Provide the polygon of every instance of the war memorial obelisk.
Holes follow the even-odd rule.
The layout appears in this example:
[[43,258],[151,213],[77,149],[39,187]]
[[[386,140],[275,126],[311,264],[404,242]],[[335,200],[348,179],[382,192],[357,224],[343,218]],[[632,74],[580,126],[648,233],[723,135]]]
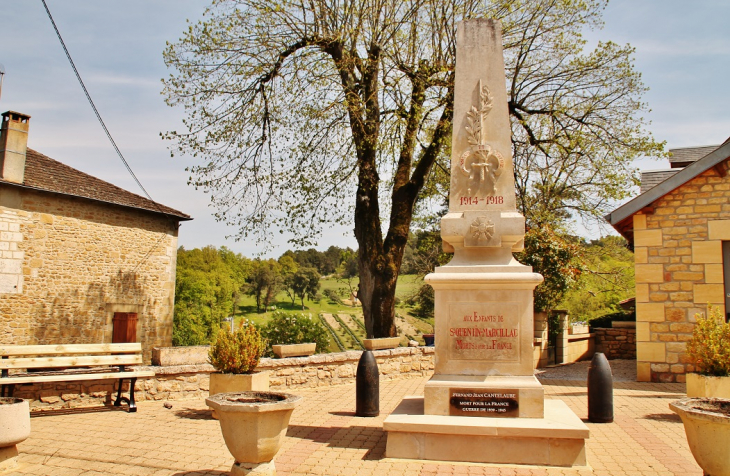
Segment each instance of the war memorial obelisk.
[[512,253],[523,249],[526,222],[516,208],[512,153],[500,23],[495,20],[478,19],[458,23],[449,212],[441,220],[441,233],[445,250],[454,253],[453,259],[425,278],[435,291],[435,352],[434,375],[426,384],[423,397],[407,397],[384,422],[384,429],[388,434],[386,456],[396,458],[560,466],[585,466],[585,442],[590,430],[561,400],[545,400],[543,387],[533,374],[533,291],[543,278],[515,260]]

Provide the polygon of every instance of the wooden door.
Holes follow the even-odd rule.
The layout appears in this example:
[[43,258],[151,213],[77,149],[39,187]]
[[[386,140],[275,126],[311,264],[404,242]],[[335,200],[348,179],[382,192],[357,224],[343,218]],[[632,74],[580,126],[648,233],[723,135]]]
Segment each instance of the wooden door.
[[112,343],[133,343],[137,342],[137,313],[131,312],[115,312],[113,319],[113,330]]

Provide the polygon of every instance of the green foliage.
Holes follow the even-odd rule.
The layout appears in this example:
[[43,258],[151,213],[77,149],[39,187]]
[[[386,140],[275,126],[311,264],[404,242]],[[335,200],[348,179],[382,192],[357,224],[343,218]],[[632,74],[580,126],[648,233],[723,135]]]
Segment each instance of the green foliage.
[[218,333],[209,351],[209,360],[215,369],[224,373],[239,374],[252,373],[258,364],[267,346],[265,341],[256,327],[246,320],[235,333],[223,330]]
[[537,286],[534,293],[534,311],[552,311],[564,296],[576,282],[581,273],[581,268],[577,261],[580,250],[580,246],[566,236],[556,233],[548,224],[541,227],[534,227],[528,230],[525,236],[525,242],[524,251],[514,255],[523,264],[532,266],[534,272],[541,274],[545,281]]
[[615,319],[611,319],[599,325],[604,325],[612,320],[627,319],[626,312],[619,306],[620,302],[635,295],[634,266],[633,253],[628,249],[626,241],[622,237],[614,236],[607,236],[582,246],[580,256],[582,271],[575,286],[565,295],[558,308],[567,310],[572,320],[588,321],[595,326],[592,321],[606,315],[614,315]]
[[[329,341],[328,333],[325,327],[318,321],[312,318],[311,314],[298,313],[296,314],[289,314],[278,311],[273,313],[270,321],[263,327],[262,332],[263,336],[272,344],[283,344],[316,343],[316,353],[322,353],[327,352]],[[271,354],[270,350],[266,351]]]
[[695,371],[701,374],[721,377],[730,376],[730,323],[726,323],[719,308],[710,306],[708,318],[701,314],[696,315],[696,323],[691,337],[686,346],[686,353],[695,366]]
[[446,264],[452,257],[450,254],[444,252],[439,227],[434,226],[426,230],[419,230],[410,235],[404,256],[403,261],[402,271],[407,274],[415,274],[422,277],[434,271],[435,267]]
[[284,286],[284,277],[282,274],[282,265],[274,259],[265,260],[257,259],[251,262],[251,269],[247,283],[244,289],[246,294],[254,296],[256,303],[257,312],[261,312],[262,308],[267,309],[277,294]]
[[302,310],[305,309],[304,302],[305,296],[311,300],[318,300],[316,299],[320,285],[320,275],[315,268],[301,268],[292,276],[292,288],[295,295],[301,299]]
[[589,320],[588,323],[592,328],[611,328],[613,322],[619,322],[636,321],[636,315],[635,311],[621,311],[604,315]]
[[336,246],[330,246],[326,251],[319,251],[313,248],[305,250],[294,250],[296,251],[287,250],[280,259],[287,257],[297,263],[297,267],[310,268],[314,268],[322,275],[326,276],[335,273],[338,267],[344,259],[343,254],[353,251],[349,248],[342,249]]
[[424,318],[433,318],[434,314],[435,296],[433,288],[429,284],[424,284],[419,288],[418,292],[407,301],[408,304],[414,306],[412,312],[416,316]]
[[202,345],[210,343],[219,329],[222,319],[231,315],[234,303],[240,292],[249,269],[249,260],[223,247],[219,249],[209,246],[201,249],[186,250],[182,247],[178,248],[176,274],[175,305],[173,324],[173,345],[179,346],[190,345]]
[[337,268],[335,276],[338,281],[346,284],[348,287],[350,295],[348,298],[358,292],[355,286],[359,279],[359,265],[357,252],[348,248],[347,250],[343,250],[341,257],[341,262]]
[[343,305],[343,303],[342,299],[339,295],[336,290],[331,288],[326,288],[328,289],[324,289],[322,293],[331,303]]

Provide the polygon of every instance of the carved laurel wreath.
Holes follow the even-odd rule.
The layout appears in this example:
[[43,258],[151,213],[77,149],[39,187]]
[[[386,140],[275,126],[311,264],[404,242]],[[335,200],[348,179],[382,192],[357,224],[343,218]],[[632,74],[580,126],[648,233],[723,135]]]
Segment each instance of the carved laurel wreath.
[[[467,133],[467,140],[471,147],[460,156],[459,167],[463,175],[473,177],[476,181],[471,180],[465,186],[467,195],[471,196],[477,191],[488,196],[494,195],[494,186],[496,181],[501,175],[505,165],[504,159],[500,153],[487,144],[482,132],[482,119],[493,109],[493,97],[488,87],[482,84],[480,79],[479,84],[479,107],[472,106],[466,114],[466,122],[465,129]],[[467,166],[467,158],[473,154],[475,159],[470,169]]]
[[467,125],[464,127],[467,132],[467,139],[470,145],[475,146],[481,144],[482,127],[481,122],[482,117],[487,115],[492,110],[493,104],[493,96],[486,85],[481,87],[480,94],[480,108],[478,109],[472,105],[470,111],[467,112]]

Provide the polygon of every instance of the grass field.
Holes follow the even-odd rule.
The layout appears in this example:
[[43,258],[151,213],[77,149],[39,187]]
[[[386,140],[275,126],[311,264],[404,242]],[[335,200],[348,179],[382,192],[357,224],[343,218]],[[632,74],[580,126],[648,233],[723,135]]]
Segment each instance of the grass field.
[[[285,292],[280,292],[270,305],[281,311],[288,312],[303,312],[323,321],[320,316],[324,313],[334,316],[326,326],[330,330],[331,342],[329,347],[331,351],[335,352],[340,350],[336,340],[341,342],[345,349],[361,349],[361,342],[365,337],[365,333],[361,326],[363,321],[361,306],[354,307],[334,302],[323,296],[319,301],[304,299],[304,310],[299,300],[292,302]],[[398,278],[396,296],[400,301],[396,309],[397,322],[402,338],[402,344],[406,344],[409,336],[423,343],[419,334],[433,332],[433,319],[422,319],[409,314],[410,308],[403,303],[416,292],[423,283],[422,279],[414,275],[403,275]],[[257,313],[254,298],[250,296],[244,296],[239,300],[236,312],[236,321],[247,319],[259,325],[265,325],[271,317],[273,311]],[[349,295],[349,289],[346,283],[340,282],[332,278],[321,279],[320,295],[327,289],[333,289],[345,300]],[[331,333],[338,335],[335,340]],[[352,286],[356,289],[357,281]]]

